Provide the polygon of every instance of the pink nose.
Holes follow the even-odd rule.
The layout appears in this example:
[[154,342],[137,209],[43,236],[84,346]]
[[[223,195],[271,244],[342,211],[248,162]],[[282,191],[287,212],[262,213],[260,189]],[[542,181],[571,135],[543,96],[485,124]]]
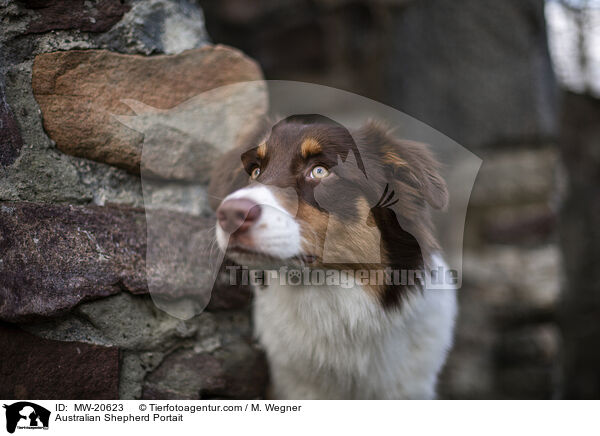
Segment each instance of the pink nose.
[[227,200],[221,204],[217,210],[217,216],[218,222],[224,231],[230,233],[247,231],[253,224],[257,222],[261,214],[261,207],[251,200],[243,198],[235,199]]

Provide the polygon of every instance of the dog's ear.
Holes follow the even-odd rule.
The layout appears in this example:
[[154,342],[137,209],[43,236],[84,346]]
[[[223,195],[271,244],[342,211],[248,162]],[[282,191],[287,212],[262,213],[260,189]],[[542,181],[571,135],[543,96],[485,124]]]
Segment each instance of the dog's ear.
[[393,166],[394,175],[396,179],[401,180],[407,179],[416,181],[416,185],[428,203],[435,209],[445,209],[448,203],[449,197],[446,183],[439,173],[440,165],[429,149],[425,144],[411,141],[401,140],[394,140],[392,148],[387,150],[384,159],[388,164]]
[[449,196],[446,183],[439,173],[440,165],[426,144],[405,140],[395,139],[384,126],[375,122],[370,122],[361,129],[362,140],[371,150],[375,149],[379,151],[379,157],[383,165],[388,169],[388,173],[399,182],[404,183],[419,191],[425,200],[435,209],[443,209],[448,205]]
[[210,183],[208,188],[209,202],[212,209],[216,210],[224,198],[231,193],[246,186],[249,182],[249,177],[243,165],[241,157],[247,148],[237,147],[227,152],[216,161],[211,172],[210,179]]

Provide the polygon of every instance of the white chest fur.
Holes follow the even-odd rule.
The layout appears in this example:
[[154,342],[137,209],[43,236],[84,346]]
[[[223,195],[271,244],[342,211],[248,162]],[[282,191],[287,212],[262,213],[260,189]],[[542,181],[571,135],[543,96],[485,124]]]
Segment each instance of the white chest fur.
[[369,293],[357,286],[353,288],[285,286],[273,285],[256,289],[254,312],[255,331],[267,354],[270,365],[273,396],[284,399],[426,399],[435,397],[436,380],[452,342],[454,321],[456,314],[456,294],[454,290],[427,290],[407,297],[399,310],[384,310]]

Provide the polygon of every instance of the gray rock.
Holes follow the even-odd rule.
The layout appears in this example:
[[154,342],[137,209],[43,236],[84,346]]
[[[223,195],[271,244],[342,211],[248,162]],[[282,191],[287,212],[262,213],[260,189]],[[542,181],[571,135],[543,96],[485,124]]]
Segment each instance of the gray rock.
[[143,390],[142,399],[209,399],[214,398],[245,399],[260,398],[264,396],[267,379],[267,370],[266,361],[263,353],[251,344],[239,339],[220,348],[212,353],[198,352],[188,349],[179,350],[166,357],[157,369],[153,371],[146,377]]
[[123,400],[134,399],[140,399],[142,395],[142,388],[147,372],[151,371],[159,365],[164,357],[164,353],[158,352],[144,352],[140,353],[132,352],[123,352],[123,356],[121,362],[121,375],[119,383],[119,399]]
[[7,201],[37,201],[62,203],[66,202],[77,203],[89,202],[93,197],[92,190],[81,184],[78,172],[71,159],[53,150],[44,151],[26,150],[13,165],[0,170],[0,200]]
[[[84,159],[70,158],[71,162],[78,172],[80,184],[91,193],[91,202],[97,205],[118,204],[144,208],[144,199],[140,177],[128,173],[123,170],[98,162],[91,161]],[[173,208],[173,210],[180,210],[187,213],[187,210]]]
[[2,75],[0,75],[0,166],[6,166],[12,164],[18,156],[23,145],[23,141],[11,109],[6,100],[4,82]]
[[[32,93],[32,64],[38,54],[75,50],[106,49],[128,54],[176,54],[208,43],[201,9],[191,0],[116,1],[78,2],[31,0],[16,2],[0,0],[0,122],[2,127],[0,137],[0,320],[17,323],[35,337],[13,329],[0,329],[2,347],[12,357],[0,360],[0,373],[10,375],[11,381],[0,388],[7,398],[27,397],[48,398],[139,398],[153,386],[170,398],[193,392],[199,378],[205,382],[198,389],[223,397],[260,396],[266,383],[266,367],[261,352],[245,339],[251,335],[248,289],[231,288],[225,281],[215,290],[205,312],[185,322],[160,311],[146,292],[146,217],[143,210],[114,204],[142,207],[145,203],[140,178],[107,164],[62,154],[44,130],[42,113]],[[213,226],[204,186],[155,182],[147,180],[148,208],[171,223],[178,235],[189,236],[196,225]],[[177,269],[167,263],[155,265],[152,277],[159,277],[169,299],[179,290]],[[205,77],[218,81],[235,73],[226,65],[207,62],[214,67]],[[193,270],[185,270],[184,291],[195,291]],[[212,383],[201,377],[213,369],[220,378]],[[184,362],[182,374],[169,374],[176,362]],[[175,267],[183,262],[175,246]],[[260,69],[250,60],[251,71],[260,76]],[[163,246],[176,243],[169,235]]]
[[201,9],[193,2],[185,0],[170,1],[166,0],[140,0],[133,2],[131,9],[117,25],[97,39],[97,43],[100,47],[121,52],[146,54],[146,55],[159,53],[174,54],[206,44],[209,40],[204,24],[204,19]]
[[157,309],[149,298],[138,297],[122,293],[113,297],[80,306],[76,312],[82,315],[97,329],[102,332],[103,336],[111,343],[128,350],[151,350],[161,348],[168,348],[181,339],[194,337],[196,333],[196,323],[201,323],[203,319],[210,318],[210,314],[202,314],[193,322],[185,322],[171,316]]
[[[0,17],[3,26],[0,36],[0,76],[6,75],[6,98],[2,99],[12,110],[13,118],[20,131],[24,147],[19,147],[18,137],[11,133],[9,152],[3,162],[12,164],[18,154],[17,149],[22,148],[21,155],[27,155],[33,150],[44,150],[56,147],[43,130],[39,108],[31,90],[31,68],[34,55],[43,53],[76,49],[109,48],[124,53],[173,53],[201,46],[208,42],[201,10],[194,3],[186,1],[133,1],[130,7],[114,0],[104,0],[90,7],[91,2],[79,2],[74,14],[64,14],[66,2],[31,1],[27,2],[0,2]],[[135,186],[135,182],[108,166],[96,166],[90,171],[90,164],[84,160],[70,157],[63,157],[59,166],[54,160],[36,156],[25,157],[21,165],[5,172],[0,167],[0,200],[15,200],[86,203],[92,200],[99,204],[110,202],[141,206],[141,186]],[[41,159],[49,161],[45,172],[51,172],[58,180],[51,182],[37,173],[38,165],[29,166],[30,162]],[[82,185],[77,177],[72,177],[72,164],[81,170]],[[27,32],[44,30],[39,25],[56,30],[32,34]],[[153,28],[157,13],[161,18]],[[109,32],[93,33],[111,28]],[[7,142],[2,139],[2,146],[6,147]]]
[[148,296],[134,296],[123,293],[114,296],[89,303],[82,304],[69,315],[47,322],[29,324],[23,325],[27,330],[45,338],[57,340],[87,342],[94,344],[117,346],[124,350],[132,351],[165,350],[171,347],[180,340],[194,337],[198,328],[205,322],[210,323],[210,314],[203,314],[191,321],[185,322],[172,317],[156,308]]

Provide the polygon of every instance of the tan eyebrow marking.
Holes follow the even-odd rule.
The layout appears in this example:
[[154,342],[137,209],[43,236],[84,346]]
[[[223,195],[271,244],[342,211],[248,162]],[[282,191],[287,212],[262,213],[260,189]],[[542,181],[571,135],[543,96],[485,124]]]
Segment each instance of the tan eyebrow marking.
[[322,151],[322,147],[316,139],[312,138],[305,139],[301,145],[301,154],[303,158],[307,158],[308,156],[317,154]]
[[390,152],[389,151],[385,153],[383,160],[385,163],[393,165],[397,167],[408,167],[408,163],[397,155],[396,153]]
[[266,143],[264,142],[262,143],[261,143],[257,149],[257,156],[262,159],[264,159],[266,155],[267,150]]

